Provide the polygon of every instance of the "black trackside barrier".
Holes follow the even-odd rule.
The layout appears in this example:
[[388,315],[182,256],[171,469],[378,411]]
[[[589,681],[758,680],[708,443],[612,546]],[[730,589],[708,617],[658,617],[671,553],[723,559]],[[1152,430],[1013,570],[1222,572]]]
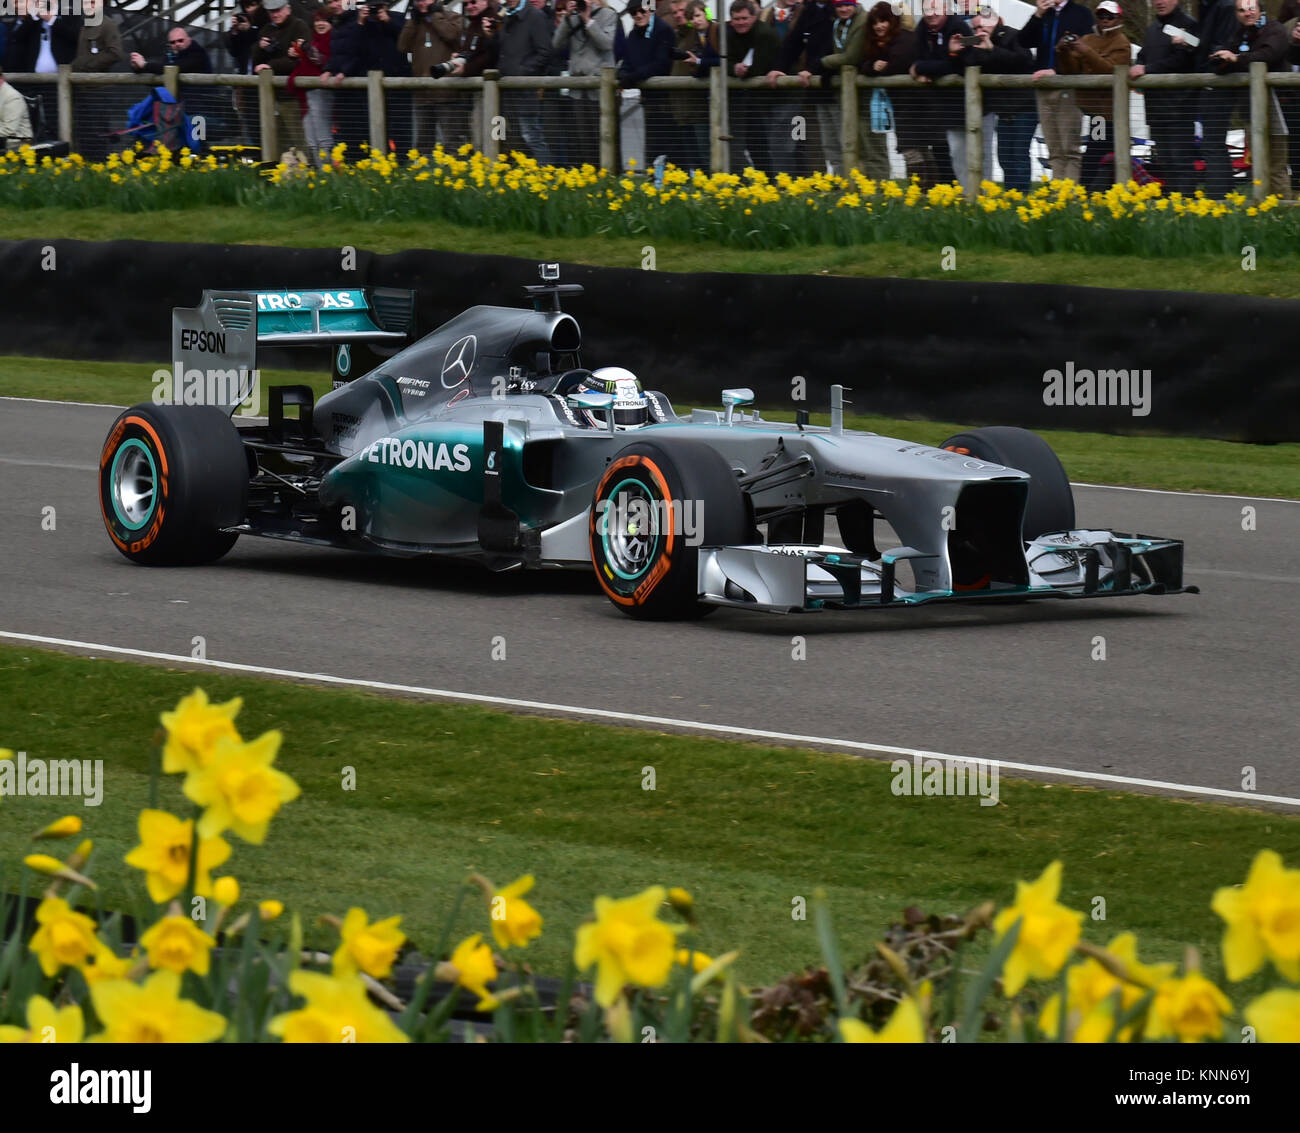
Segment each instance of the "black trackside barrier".
[[[1300,323],[1300,302],[1239,296],[1040,285],[706,273],[692,275],[563,264],[560,279],[585,286],[585,293],[564,303],[583,328],[583,365],[624,365],[680,407],[719,405],[721,389],[744,382],[764,410],[827,412],[831,384],[850,386],[851,411],[977,424],[1000,423],[1032,428],[1184,435],[1270,443],[1300,440],[1300,373],[1294,365],[1293,328]],[[417,291],[414,334],[422,335],[474,303],[530,307],[521,287],[538,279],[534,260],[415,250],[382,256],[358,250],[354,270],[344,270],[337,250],[114,241],[32,240],[0,243],[0,271],[6,301],[0,305],[0,353],[138,362],[151,369],[168,358],[172,307],[196,303],[203,288],[318,289],[384,285]],[[325,351],[266,350],[258,354],[262,366],[329,367]],[[58,270],[43,270],[44,248],[54,246]],[[806,384],[806,400],[791,399]]]

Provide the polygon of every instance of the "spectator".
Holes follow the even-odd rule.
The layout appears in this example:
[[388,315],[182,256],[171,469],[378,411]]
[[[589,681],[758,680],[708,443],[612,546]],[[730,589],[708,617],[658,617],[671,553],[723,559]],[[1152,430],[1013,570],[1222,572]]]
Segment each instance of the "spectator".
[[[835,20],[834,7],[828,0],[805,0],[788,33],[780,40],[776,63],[766,76],[769,84],[774,87],[777,79],[799,67],[797,74],[803,87],[808,88],[811,78],[823,76],[821,59],[833,52],[832,29]],[[834,136],[833,104],[838,94],[827,87],[806,93],[802,99],[790,101],[775,108],[774,161],[778,168],[793,172],[798,125],[792,121],[801,109],[811,112],[816,121],[823,144],[829,139],[830,163],[834,173],[838,168],[839,141]],[[814,167],[824,173],[826,159],[814,160]]]
[[[1220,73],[1239,73],[1248,71],[1250,64],[1257,61],[1265,63],[1269,71],[1277,72],[1287,70],[1288,39],[1282,24],[1268,19],[1259,6],[1259,0],[1236,0],[1238,33],[1234,47],[1214,49],[1209,56]],[[1290,198],[1290,176],[1287,164],[1287,143],[1286,128],[1275,92],[1270,90],[1268,130],[1268,192],[1283,199]],[[1237,96],[1243,117],[1248,117],[1248,91],[1240,91]]]
[[[832,42],[834,50],[819,61],[827,77],[839,75],[841,68],[847,66],[857,69],[861,63],[868,26],[867,14],[857,5],[856,0],[835,0],[834,7],[835,19],[832,25]],[[865,116],[867,129],[863,130],[864,118],[860,106],[858,135],[860,161],[869,162],[878,170],[882,158],[880,144],[870,130],[869,113]],[[842,112],[840,95],[837,90],[832,106],[833,129],[837,153],[842,145]],[[888,176],[887,141],[883,161]],[[848,171],[841,157],[839,168],[846,176]],[[878,171],[869,175],[879,177]]]
[[[570,110],[571,105],[567,91],[562,95],[558,89],[544,89],[541,94],[542,135],[548,145],[551,164],[564,167],[575,164],[571,154],[574,118]],[[558,6],[551,0],[542,10],[547,19],[549,36],[545,76],[562,77],[568,75],[568,49],[555,49],[553,44],[555,33],[567,12],[568,0],[559,0]]]
[[[453,77],[479,77],[486,70],[496,67],[499,44],[498,28],[499,22],[495,7],[489,0],[464,0],[465,25],[457,52],[451,59]],[[471,113],[468,102],[457,102],[451,119],[449,145],[456,148],[469,143],[482,148],[480,117]]]
[[[26,16],[20,19],[14,28],[7,71],[56,75],[59,65],[74,63],[82,22],[80,16],[60,15],[58,0],[30,0]],[[57,122],[57,86],[49,82],[33,88],[32,93],[39,97],[46,133],[52,134]]]
[[777,35],[778,43],[783,40],[789,29],[793,26],[802,5],[801,0],[777,0],[773,4],[762,9],[758,17],[759,21],[772,27]]
[[[1027,193],[1031,187],[1031,146],[1038,119],[1034,96],[1031,91],[987,89],[984,93],[986,155],[989,134],[994,134],[1005,187]],[[985,74],[1030,74],[1033,69],[1033,54],[1019,42],[1018,34],[989,9],[971,18],[972,29],[981,41],[973,46],[966,58],[967,66],[979,66]],[[989,125],[990,114],[994,123]]]
[[[1197,103],[1196,92],[1188,90],[1143,91],[1147,129],[1155,148],[1156,170],[1163,181],[1165,193],[1191,194],[1194,186],[1194,121]],[[1196,68],[1195,53],[1190,43],[1182,36],[1170,35],[1166,28],[1181,29],[1194,36],[1197,22],[1180,7],[1179,0],[1152,0],[1155,18],[1146,30],[1135,64],[1130,67],[1130,79],[1138,79],[1147,74],[1192,73]]]
[[3,69],[0,69],[0,146],[6,149],[14,150],[33,141],[33,132],[26,98],[5,80]]
[[[269,23],[262,28],[252,54],[253,74],[268,71],[275,75],[287,76],[297,64],[297,54],[290,55],[290,47],[300,46],[307,41],[309,33],[306,25],[292,14],[288,0],[262,0],[262,5],[268,14]],[[297,149],[305,152],[306,142],[301,115],[293,92],[282,87],[275,90],[280,148],[286,151]]]
[[[1116,0],[1102,0],[1094,11],[1099,32],[1075,39],[1067,38],[1057,44],[1058,65],[1062,74],[1112,74],[1114,67],[1130,64],[1133,46],[1122,30],[1124,12]],[[1078,104],[1085,117],[1087,143],[1081,166],[1082,185],[1090,192],[1103,191],[1111,179],[1104,176],[1102,165],[1106,154],[1111,153],[1123,180],[1127,181],[1131,172],[1130,154],[1114,154],[1112,121],[1113,113],[1113,97],[1111,91],[1079,91]]]
[[[361,38],[360,11],[355,0],[342,0],[341,10],[333,19],[330,56],[326,61],[321,77],[336,87],[346,78],[365,77]],[[369,141],[367,93],[359,90],[335,90],[333,108],[337,140],[352,150]]]
[[[231,16],[226,38],[226,45],[236,74],[252,74],[251,55],[261,31],[268,21],[268,17],[259,0],[239,0],[238,6]],[[241,144],[256,143],[259,126],[256,91],[236,86],[230,92],[231,106],[238,124],[238,137]]]
[[[922,172],[923,164],[919,158],[922,139],[917,130],[917,96],[909,91],[875,89],[872,93],[865,130],[860,127],[860,138],[869,131],[874,141],[863,151],[873,163],[863,166],[867,175],[880,179],[888,179],[892,172],[887,147],[887,135],[892,125],[898,149],[907,167],[912,154],[908,175]],[[907,74],[916,54],[916,31],[905,28],[895,5],[885,0],[880,0],[868,11],[868,27],[860,70],[870,78]]]
[[[569,51],[569,74],[576,76],[599,76],[604,67],[614,67],[614,42],[619,22],[618,16],[601,0],[567,0],[565,14],[556,28],[552,40],[553,49]],[[572,92],[571,109],[574,121],[574,164],[599,164],[599,90]]]
[[330,56],[330,43],[332,35],[331,13],[327,7],[321,6],[312,17],[312,38],[306,45],[290,47],[290,54],[296,57],[297,62],[290,74],[290,85],[294,90],[302,116],[303,129],[309,158],[318,167],[322,166],[333,145],[332,122],[332,100],[334,92],[323,88],[301,91],[296,88],[296,79],[308,77],[319,77]]
[[[502,77],[545,75],[549,62],[553,32],[547,17],[527,0],[507,0],[502,10],[498,67]],[[509,135],[509,147],[520,148],[520,139],[530,155],[542,165],[551,164],[551,152],[543,134],[541,92],[535,90],[503,91],[501,101]]]
[[[411,75],[418,77],[430,77],[435,67],[441,67],[448,62],[460,41],[463,22],[461,16],[450,10],[443,0],[415,0],[408,11],[409,17],[398,38],[397,50],[411,55]],[[444,146],[449,142],[446,119],[458,96],[452,92],[436,91],[419,91],[412,98],[413,146],[417,149],[431,149],[439,140],[439,132]]]
[[[363,74],[376,69],[388,77],[408,77],[411,69],[406,57],[397,46],[406,16],[390,11],[390,0],[371,0],[366,4],[358,6],[359,41]],[[390,148],[404,156],[411,147],[411,91],[387,91],[385,95],[386,123]]]
[[[1300,178],[1300,89],[1293,88],[1274,89],[1283,110],[1283,116],[1288,128],[1288,142],[1289,162],[1293,179]],[[1278,21],[1283,24],[1288,43],[1287,65],[1290,70],[1300,70],[1300,0],[1283,0],[1279,13]]]
[[[772,24],[759,22],[757,6],[752,0],[732,0],[727,38],[728,63],[732,77],[750,79],[765,75],[774,67],[780,45],[779,35]],[[729,91],[729,124],[733,139],[733,154],[740,159],[748,152],[748,164],[769,174],[774,172],[771,143],[774,137],[772,121],[774,98],[759,91]],[[775,132],[784,138],[789,130],[778,117]]]
[[[1200,153],[1205,167],[1203,178],[1205,193],[1219,199],[1231,191],[1233,182],[1232,163],[1226,140],[1236,99],[1233,91],[1203,88],[1197,99],[1197,114],[1201,127]],[[1233,0],[1200,0],[1198,25],[1195,34],[1200,39],[1195,49],[1196,71],[1215,75],[1220,72],[1211,54],[1237,40],[1238,28]]]
[[[615,52],[618,61],[618,83],[624,89],[637,87],[649,78],[666,75],[670,72],[675,37],[671,29],[657,18],[652,8],[652,0],[629,0],[627,11],[633,18],[633,29],[624,36],[620,27],[616,35]],[[663,92],[641,90],[639,94],[644,120],[646,165],[652,164],[668,154],[672,147],[671,124]]]
[[[962,183],[968,194],[972,190],[965,170],[964,99],[961,90],[935,91],[919,107],[918,121],[923,185],[952,181],[956,176],[956,169],[961,169]],[[942,76],[960,74],[967,50],[956,37],[971,35],[970,26],[960,17],[948,14],[946,0],[924,0],[922,21],[916,32],[916,58],[908,72],[918,82],[929,83]]]
[[212,73],[212,66],[206,50],[193,40],[185,28],[179,25],[172,25],[167,32],[167,47],[164,55],[147,59],[140,52],[132,52],[129,57],[131,68],[138,73],[163,74],[165,66],[176,65],[181,73]]
[[101,17],[102,0],[82,0],[82,11],[85,22],[80,30],[76,56],[72,64],[73,70],[81,72],[108,72],[124,59],[125,55],[116,19]]
[[[1019,31],[1019,42],[1034,51],[1036,68],[1032,75],[1037,79],[1058,74],[1057,44],[1064,35],[1086,36],[1095,31],[1092,16],[1087,8],[1073,0],[1035,0],[1036,12]],[[1036,93],[1039,117],[1046,146],[1052,178],[1079,181],[1082,170],[1080,143],[1082,116],[1074,90],[1041,90]]]
[[[679,8],[674,3],[671,9],[671,19],[681,21],[677,27],[671,75],[701,79],[707,78],[709,69],[719,63],[717,32],[716,25],[710,20],[704,0],[690,0]],[[678,143],[671,156],[675,163],[684,168],[709,169],[709,124],[707,95],[691,91],[673,91],[669,95]]]

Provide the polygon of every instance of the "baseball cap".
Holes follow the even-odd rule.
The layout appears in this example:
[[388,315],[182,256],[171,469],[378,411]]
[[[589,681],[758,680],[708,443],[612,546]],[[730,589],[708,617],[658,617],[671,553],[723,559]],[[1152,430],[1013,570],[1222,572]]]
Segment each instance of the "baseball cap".
[[634,15],[643,10],[653,11],[652,7],[648,0],[630,0],[626,8],[627,15]]
[[1099,13],[1107,13],[1119,17],[1123,16],[1123,10],[1115,0],[1104,0],[1096,6],[1095,12]]

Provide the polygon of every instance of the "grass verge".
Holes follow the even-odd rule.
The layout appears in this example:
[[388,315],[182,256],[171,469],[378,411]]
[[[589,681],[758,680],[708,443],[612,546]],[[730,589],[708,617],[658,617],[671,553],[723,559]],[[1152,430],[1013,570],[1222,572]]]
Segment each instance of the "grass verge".
[[437,221],[414,221],[377,215],[362,222],[319,212],[308,217],[277,214],[273,224],[256,210],[230,206],[212,206],[197,210],[175,209],[129,214],[106,208],[71,209],[54,207],[0,214],[0,240],[63,238],[100,241],[104,238],[331,248],[353,246],[382,254],[424,248],[640,269],[648,243],[654,246],[657,270],[675,272],[741,272],[1056,284],[1204,292],[1287,298],[1300,296],[1300,254],[1259,254],[1253,270],[1244,270],[1240,251],[1171,257],[1060,252],[1042,255],[992,248],[963,248],[959,240],[954,270],[944,270],[942,244],[882,243],[848,246],[818,245],[769,250],[727,248],[705,241],[585,234],[579,237],[544,236],[530,231],[496,231]]
[[[704,947],[715,954],[740,947],[742,980],[765,981],[819,960],[814,924],[792,918],[793,899],[825,888],[847,963],[865,957],[887,923],[909,904],[936,911],[964,911],[987,899],[1010,903],[1016,878],[1032,879],[1055,857],[1065,860],[1064,903],[1094,911],[1102,897],[1108,921],[1089,921],[1084,934],[1102,944],[1124,929],[1138,933],[1144,960],[1179,959],[1186,943],[1203,950],[1207,973],[1218,979],[1220,924],[1208,906],[1214,888],[1241,882],[1257,849],[1272,847],[1291,865],[1300,859],[1300,817],[1002,778],[999,806],[981,807],[974,798],[895,797],[889,764],[844,756],[513,715],[467,706],[414,702],[250,678],[190,673],[0,645],[0,742],[38,759],[103,759],[105,790],[99,809],[65,798],[5,797],[0,852],[6,875],[32,847],[26,837],[65,812],[79,813],[97,847],[89,869],[103,889],[105,907],[131,907],[142,879],[121,860],[135,844],[136,813],[147,804],[150,748],[160,713],[199,683],[215,698],[245,697],[239,723],[246,738],[277,727],[286,734],[278,764],[302,786],[302,797],[281,811],[261,848],[230,838],[235,853],[222,871],[239,877],[246,900],[275,896],[301,912],[309,943],[331,946],[316,917],[362,904],[372,916],[404,915],[403,927],[417,945],[436,941],[457,884],[473,869],[501,884],[529,871],[539,879],[531,900],[547,920],[543,936],[528,952],[539,970],[557,973],[596,894],[624,896],[655,882],[683,885],[695,893]],[[169,776],[159,790],[164,809],[179,810],[179,780]],[[482,931],[484,909],[468,908],[456,932]],[[355,770],[355,790],[341,789],[347,766]],[[655,790],[642,789],[646,767],[655,769]]]
[[[1071,477],[1077,481],[1180,490],[1300,498],[1300,444],[1262,446],[1192,438],[1129,436],[1044,430],[1041,434],[1054,447]],[[151,398],[153,366],[142,364],[52,360],[10,356],[0,358],[0,396],[29,397],[129,405]],[[845,417],[850,427],[935,445],[970,425],[998,422],[930,422],[864,415]],[[262,371],[263,385],[309,382],[319,397],[330,389],[329,374],[268,370]],[[792,420],[792,413],[764,412],[770,418]],[[828,423],[827,415],[813,415],[814,423]]]

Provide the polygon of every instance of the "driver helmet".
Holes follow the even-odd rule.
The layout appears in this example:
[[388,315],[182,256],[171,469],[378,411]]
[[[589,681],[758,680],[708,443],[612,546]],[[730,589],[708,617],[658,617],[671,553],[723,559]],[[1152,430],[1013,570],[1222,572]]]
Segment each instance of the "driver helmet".
[[[622,367],[611,366],[597,369],[580,383],[577,390],[612,394],[614,398],[613,409],[615,430],[624,430],[640,428],[650,422],[649,402],[644,394],[641,383],[633,373]],[[607,424],[603,412],[588,412],[587,417],[595,424],[604,428]]]

